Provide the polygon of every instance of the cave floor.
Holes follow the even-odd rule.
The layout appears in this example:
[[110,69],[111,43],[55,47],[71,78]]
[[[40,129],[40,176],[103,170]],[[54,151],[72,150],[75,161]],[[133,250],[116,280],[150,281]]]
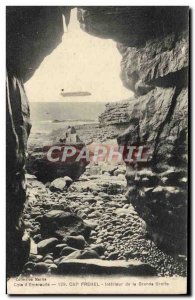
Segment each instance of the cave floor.
[[34,179],[27,180],[27,196],[28,200],[24,212],[24,220],[26,228],[33,242],[31,248],[31,252],[28,263],[24,267],[23,274],[33,274],[37,264],[43,267],[39,268],[40,273],[49,273],[56,272],[60,258],[60,254],[50,250],[42,255],[37,250],[37,244],[43,240],[39,220],[43,215],[52,210],[65,210],[74,213],[83,219],[89,225],[93,227],[89,239],[85,244],[85,249],[92,249],[96,245],[101,245],[103,252],[100,256],[101,260],[125,260],[134,259],[148,264],[154,267],[160,276],[186,276],[186,261],[177,259],[163,252],[150,240],[146,238],[146,227],[144,222],[136,213],[132,205],[128,203],[124,195],[126,184],[124,173],[117,176],[112,176],[107,173],[100,175],[90,175],[88,170],[80,177],[79,181],[75,182],[66,190],[51,192],[49,188],[42,183]]

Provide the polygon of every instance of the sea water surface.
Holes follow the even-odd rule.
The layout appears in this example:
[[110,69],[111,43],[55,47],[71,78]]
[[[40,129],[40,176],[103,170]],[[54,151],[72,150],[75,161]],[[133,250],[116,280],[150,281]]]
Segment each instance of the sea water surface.
[[104,112],[106,103],[100,102],[92,103],[94,102],[30,102],[30,108],[31,120],[32,126],[31,133],[47,133],[59,128],[70,126],[94,123],[97,123],[99,115]]

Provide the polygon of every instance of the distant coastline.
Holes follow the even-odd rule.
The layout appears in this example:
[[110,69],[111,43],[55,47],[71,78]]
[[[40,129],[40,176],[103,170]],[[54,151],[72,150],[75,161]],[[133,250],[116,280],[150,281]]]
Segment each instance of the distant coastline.
[[98,123],[98,118],[100,114],[104,112],[106,103],[100,102],[102,103],[84,102],[86,103],[81,102],[77,103],[73,102],[31,102],[30,105],[30,110],[32,126],[31,133],[50,133],[54,130],[61,128],[65,128],[70,125],[74,126],[86,124],[93,124]]
[[97,120],[87,119],[73,119],[75,120],[70,119],[60,120],[56,119],[51,122],[53,123],[60,123],[75,122],[94,122]]

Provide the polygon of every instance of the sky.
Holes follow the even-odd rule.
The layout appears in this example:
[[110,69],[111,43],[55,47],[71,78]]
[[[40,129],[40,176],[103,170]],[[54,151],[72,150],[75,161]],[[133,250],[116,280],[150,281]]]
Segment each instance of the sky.
[[[101,39],[88,34],[81,30],[76,15],[76,9],[72,9],[70,23],[68,29],[64,28],[65,32],[62,38],[62,42],[58,46],[50,55],[46,57],[29,81],[25,85],[25,89],[30,102],[55,102],[59,101],[64,102],[112,102],[126,99],[132,96],[132,92],[128,90],[124,87],[120,78],[120,68],[121,56],[116,47],[116,42],[110,39]],[[61,93],[63,88],[63,93],[86,92],[91,94],[90,96],[76,97],[75,96],[63,97]]]

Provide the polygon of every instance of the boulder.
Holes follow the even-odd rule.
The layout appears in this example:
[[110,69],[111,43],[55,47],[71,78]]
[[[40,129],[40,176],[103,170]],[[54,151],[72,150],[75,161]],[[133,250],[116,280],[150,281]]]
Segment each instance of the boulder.
[[78,255],[77,259],[98,259],[100,258],[98,254],[95,250],[89,249],[85,249],[87,250],[81,251],[80,255]]
[[42,219],[40,221],[41,225],[40,230],[42,237],[47,238],[52,236],[57,238],[62,239],[67,237],[73,233],[79,235],[83,235],[86,240],[88,239],[91,231],[91,229],[88,224],[87,226],[81,218],[74,214],[70,212],[68,212],[61,210],[52,210],[47,213],[43,215]]
[[69,260],[67,261],[74,259],[99,259],[100,257],[96,251],[94,250],[89,249],[81,250],[75,249],[77,250],[73,251],[68,255],[64,254],[67,252],[65,250],[65,253],[60,253],[63,254],[58,262],[58,264],[63,260]]
[[78,250],[78,249],[66,246],[61,250],[60,255],[61,256],[65,256],[71,254],[73,252]]
[[108,260],[116,260],[118,258],[119,254],[119,252],[115,251],[117,252],[110,253],[108,256]]
[[109,275],[113,275],[144,276],[156,276],[156,270],[152,267],[150,265],[139,262],[135,260],[123,261],[117,260],[119,261],[107,261],[99,259],[68,259],[64,258],[59,262],[57,272],[58,274],[75,275],[102,275],[106,276]]
[[48,266],[47,264],[43,262],[39,262],[38,264],[37,262],[33,269],[33,271],[36,275],[36,273],[39,274],[44,274],[48,272]]
[[[29,154],[27,159],[26,168],[29,173],[36,175],[37,179],[44,183],[51,182],[57,178],[62,178],[67,177],[73,180],[77,180],[85,171],[86,167],[90,162],[85,159],[81,159],[78,161],[76,161],[76,157],[78,156],[80,152],[86,145],[83,142],[79,143],[72,143],[67,145],[76,148],[76,152],[75,156],[71,157],[67,160],[63,161],[62,157],[66,144],[61,144],[57,143],[53,145],[47,145],[43,147],[40,152],[29,151]],[[54,162],[49,160],[47,155],[49,150],[54,146],[60,147],[58,148],[62,149],[57,152],[59,160]],[[63,179],[67,182],[68,187],[71,183],[70,179]]]
[[50,190],[54,192],[57,191],[62,191],[66,189],[67,186],[68,188],[73,181],[69,176],[65,176],[63,177],[57,178],[51,182],[49,186]]
[[[110,177],[103,175],[96,175],[94,176],[90,176],[90,184],[86,181],[78,181],[73,183],[68,190],[69,191],[74,193],[93,192],[91,193],[97,192],[99,196],[103,193],[107,193],[112,195],[124,192],[126,187],[126,180],[123,178],[118,179],[118,176],[108,176]],[[108,194],[107,197],[109,197]]]
[[31,174],[26,173],[25,175],[25,179],[28,181],[35,180],[36,178],[36,176]]
[[74,251],[68,255],[63,256],[65,255],[63,255],[58,261],[59,264],[61,261],[66,259],[67,260],[74,259],[78,259],[81,253],[81,250],[76,250]]
[[52,274],[56,274],[57,270],[57,265],[55,264],[51,264],[49,267],[49,269],[51,273]]
[[55,179],[55,180],[51,182],[50,186],[50,190],[55,192],[56,191],[61,191],[65,190],[66,186],[66,179],[64,178],[59,178]]
[[37,249],[39,254],[43,255],[44,254],[53,252],[54,249],[58,242],[58,239],[56,238],[47,238],[49,239],[45,239],[41,241],[37,244]]
[[84,249],[85,244],[85,240],[83,236],[81,235],[77,236],[69,236],[63,240],[69,245],[69,246],[77,249]]
[[65,176],[64,178],[67,184],[68,182],[69,184],[73,182],[72,178],[68,177],[70,176]]
[[96,251],[98,254],[100,256],[104,254],[105,248],[103,244],[92,244],[91,246],[90,244],[90,249]]

